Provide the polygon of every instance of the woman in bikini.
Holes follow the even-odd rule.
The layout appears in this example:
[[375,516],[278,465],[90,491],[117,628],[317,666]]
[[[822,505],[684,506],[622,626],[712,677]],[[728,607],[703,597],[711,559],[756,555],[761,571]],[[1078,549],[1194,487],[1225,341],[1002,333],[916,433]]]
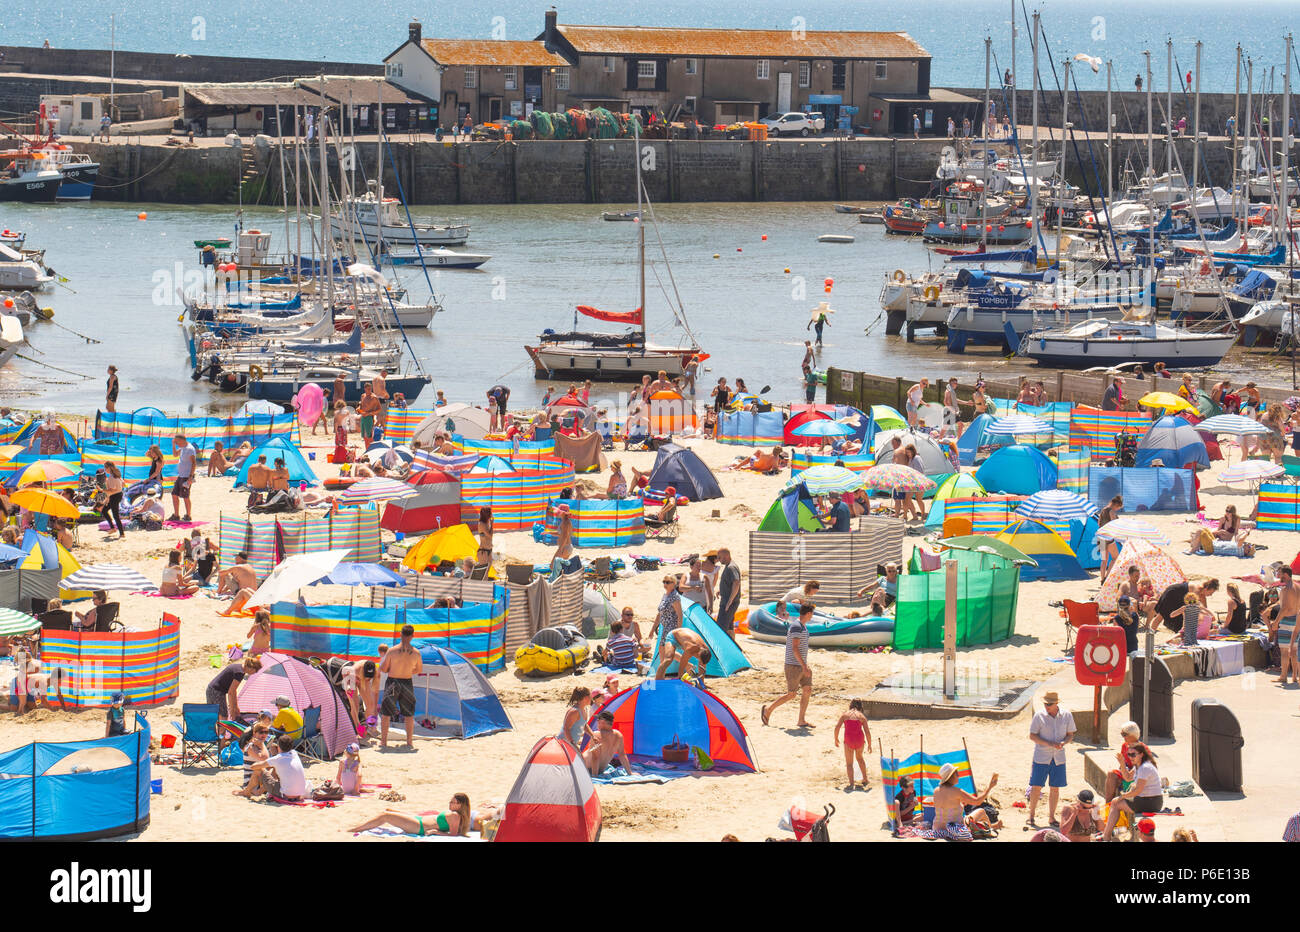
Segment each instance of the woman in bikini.
[[248,652],[248,656],[255,656],[270,649],[271,634],[270,629],[270,616],[268,611],[260,608],[255,615],[253,624],[249,631],[247,637],[252,640]]
[[[971,841],[972,836],[964,810],[964,805],[981,806],[998,781],[998,774],[994,773],[987,788],[980,794],[974,795],[961,789],[957,784],[960,773],[952,763],[944,763],[940,769],[940,783],[933,793],[934,820],[931,828],[920,833],[922,838],[958,841]],[[984,811],[977,808],[978,813]]]
[[378,827],[391,826],[406,834],[421,837],[429,835],[467,836],[474,822],[468,795],[458,792],[451,799],[448,809],[431,816],[419,815],[392,809],[347,830],[355,834],[365,832]]
[[628,488],[627,482],[621,470],[621,461],[615,459],[611,464],[611,474],[607,488],[606,498],[611,499],[622,499],[627,496]]
[[149,469],[146,482],[162,482],[162,476],[164,461],[163,455],[159,446],[155,444],[150,447],[147,452],[147,456],[150,462]]
[[1226,506],[1224,515],[1213,532],[1213,538],[1220,540],[1232,540],[1236,538],[1240,528],[1240,521],[1235,504]]
[[492,559],[493,543],[493,516],[491,507],[481,507],[479,515],[477,529],[479,544],[476,556],[476,564],[490,564]]

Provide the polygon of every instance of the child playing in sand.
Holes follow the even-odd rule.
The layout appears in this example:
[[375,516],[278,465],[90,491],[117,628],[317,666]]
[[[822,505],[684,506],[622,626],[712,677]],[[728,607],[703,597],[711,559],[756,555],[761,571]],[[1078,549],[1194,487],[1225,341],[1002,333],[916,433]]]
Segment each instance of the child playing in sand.
[[360,748],[358,744],[354,742],[346,746],[344,757],[340,760],[335,782],[343,789],[344,796],[360,796],[362,766],[359,755]]
[[855,699],[850,702],[848,710],[837,721],[834,736],[835,747],[840,747],[840,731],[844,730],[844,750],[848,780],[848,790],[856,789],[854,764],[855,760],[862,773],[862,784],[864,789],[869,788],[870,780],[863,753],[864,746],[871,752],[871,733],[861,700]]

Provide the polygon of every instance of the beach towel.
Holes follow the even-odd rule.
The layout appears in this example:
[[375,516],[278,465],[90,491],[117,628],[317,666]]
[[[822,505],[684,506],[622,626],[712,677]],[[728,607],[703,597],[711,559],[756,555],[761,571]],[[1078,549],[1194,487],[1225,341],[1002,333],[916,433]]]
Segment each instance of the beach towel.
[[665,773],[655,773],[642,771],[629,774],[624,768],[611,766],[597,776],[592,777],[592,782],[598,784],[621,785],[644,784],[662,784],[674,779],[689,775],[681,772]]
[[387,840],[398,839],[420,842],[464,842],[469,841],[478,842],[483,840],[479,832],[471,832],[466,836],[426,835],[422,837],[418,836],[408,835],[391,826],[374,828],[360,833],[354,833],[354,838],[363,835]]

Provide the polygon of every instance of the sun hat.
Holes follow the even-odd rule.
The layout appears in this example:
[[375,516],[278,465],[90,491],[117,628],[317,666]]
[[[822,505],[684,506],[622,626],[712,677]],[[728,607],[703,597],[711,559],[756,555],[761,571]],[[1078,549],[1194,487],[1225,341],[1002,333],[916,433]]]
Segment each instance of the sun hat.
[[279,708],[288,707],[292,705],[291,699],[282,695],[276,697],[274,701],[275,705]]
[[939,769],[940,784],[946,783],[951,776],[958,770],[952,763],[945,762]]
[[346,752],[352,754],[358,754],[360,749],[359,744],[355,742],[352,742],[347,745],[345,749]]
[[1052,705],[1059,704],[1059,694],[1055,691],[1049,691],[1044,694],[1043,699],[1044,705]]
[[110,699],[113,704],[117,704],[123,702],[125,698],[125,694],[121,691],[115,691],[110,695]]

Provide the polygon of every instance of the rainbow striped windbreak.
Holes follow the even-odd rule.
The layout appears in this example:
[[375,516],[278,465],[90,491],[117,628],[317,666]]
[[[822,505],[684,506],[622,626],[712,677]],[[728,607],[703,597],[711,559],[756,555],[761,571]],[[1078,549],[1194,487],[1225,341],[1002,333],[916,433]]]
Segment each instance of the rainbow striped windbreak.
[[401,409],[390,407],[387,416],[383,439],[389,440],[398,445],[410,443],[416,429],[423,421],[434,413],[432,408],[409,408]]
[[[638,498],[617,500],[594,499],[578,500],[567,500],[573,525],[573,546],[578,547],[617,547],[643,544],[645,540],[644,503]],[[553,539],[558,535],[558,522],[553,515],[546,523],[542,540]]]
[[794,448],[791,457],[791,469],[794,474],[816,465],[833,465],[837,462],[842,462],[845,468],[855,471],[865,471],[875,465],[875,456],[865,451],[853,454],[836,455],[832,454],[822,455],[809,452],[804,448]]
[[1089,475],[1092,453],[1091,447],[1085,446],[1077,449],[1063,450],[1057,454],[1057,463],[1058,469],[1057,488],[1087,496],[1089,489]]
[[119,690],[125,693],[128,704],[139,708],[165,704],[178,697],[180,628],[178,622],[164,621],[159,629],[137,632],[82,633],[67,631],[45,631],[41,643],[42,662],[52,675],[48,695],[73,708],[104,708],[109,706],[111,693]]
[[1120,432],[1133,434],[1140,440],[1152,423],[1146,412],[1105,411],[1096,408],[1081,406],[1070,410],[1069,447],[1074,450],[1086,447],[1091,448],[1095,457],[1102,458],[1113,456],[1115,451],[1115,438]]
[[784,439],[784,417],[780,411],[775,410],[764,412],[748,411],[726,412],[719,419],[716,435],[717,443],[750,446],[772,446],[782,444]]
[[897,828],[897,804],[895,798],[898,791],[898,777],[908,777],[917,796],[917,808],[918,822],[923,800],[931,797],[939,782],[939,771],[943,764],[952,763],[960,773],[956,784],[962,789],[972,794],[977,793],[967,752],[964,748],[960,750],[933,754],[918,752],[902,759],[881,755],[882,784],[891,827]]
[[375,608],[339,605],[305,605],[295,602],[277,602],[271,608],[272,650],[298,657],[338,657],[349,660],[377,659],[379,645],[397,643],[402,625],[411,624],[415,629],[414,641],[433,644],[456,651],[489,674],[505,668],[504,647],[509,596],[506,586],[493,586],[493,603],[467,603],[459,608],[425,608],[426,600],[389,599],[384,606]]
[[504,440],[466,439],[459,435],[455,435],[451,443],[462,455],[489,456],[499,456],[510,461],[517,466],[527,465],[532,466],[547,460],[556,460],[554,439],[542,441],[521,441],[517,444]]
[[1300,531],[1300,486],[1290,482],[1263,482],[1259,487],[1257,525],[1258,529]]
[[221,569],[234,565],[237,552],[244,551],[259,578],[264,578],[282,557],[308,552],[347,548],[352,552],[344,559],[351,562],[377,562],[381,556],[379,520],[380,512],[373,508],[345,509],[336,514],[308,517],[255,517],[250,519],[221,515],[219,527],[219,543],[221,551]]
[[464,523],[476,522],[481,507],[492,507],[495,528],[500,531],[525,530],[544,518],[547,502],[575,482],[574,468],[565,461],[542,459],[535,461],[523,460],[516,464],[514,458],[506,457],[518,468],[510,472],[466,472],[461,475],[461,512]]
[[130,412],[97,412],[93,437],[98,441],[127,445],[129,453],[144,453],[150,444],[158,443],[166,454],[170,454],[172,439],[181,432],[197,449],[207,453],[219,440],[226,449],[232,449],[247,441],[255,447],[277,436],[293,442],[298,436],[296,417],[293,413],[277,414],[260,414],[225,417],[177,417],[164,414],[156,409],[148,408]]

